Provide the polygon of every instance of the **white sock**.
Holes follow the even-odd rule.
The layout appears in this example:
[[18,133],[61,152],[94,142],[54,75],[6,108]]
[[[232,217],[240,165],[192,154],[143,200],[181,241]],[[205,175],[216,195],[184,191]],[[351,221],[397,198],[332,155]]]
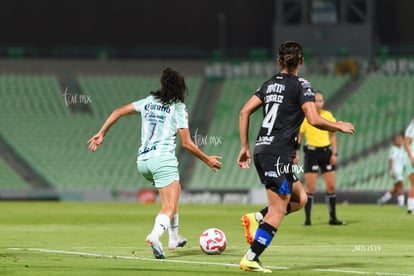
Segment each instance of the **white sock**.
[[256,212],[255,214],[255,218],[258,223],[260,223],[263,219],[263,214],[262,216],[261,212]]
[[172,217],[169,229],[169,240],[172,241],[177,241],[179,238],[178,232],[179,220],[179,214],[177,213]]
[[403,195],[399,195],[397,196],[398,206],[400,207],[404,207],[405,200],[405,196]]
[[155,220],[154,227],[151,233],[151,234],[157,236],[155,237],[160,238],[163,233],[170,227],[170,220],[168,216],[163,214],[158,214]]
[[389,191],[385,193],[381,198],[381,202],[384,203],[385,203],[392,198],[392,195]]
[[249,248],[246,254],[246,258],[250,261],[253,261],[256,256],[256,253],[255,253],[250,249]]
[[414,198],[408,198],[407,201],[407,209],[412,211],[413,209],[414,211]]

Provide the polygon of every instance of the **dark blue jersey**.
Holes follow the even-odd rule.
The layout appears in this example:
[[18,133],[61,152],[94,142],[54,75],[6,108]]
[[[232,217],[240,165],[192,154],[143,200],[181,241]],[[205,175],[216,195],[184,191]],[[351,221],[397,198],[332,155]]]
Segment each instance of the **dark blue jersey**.
[[264,119],[256,141],[254,153],[268,153],[278,155],[284,155],[294,158],[298,134],[300,126],[304,119],[304,114],[301,108],[302,104],[307,102],[314,101],[314,94],[310,83],[305,79],[289,74],[278,73],[266,82],[257,90],[255,94],[262,102]]

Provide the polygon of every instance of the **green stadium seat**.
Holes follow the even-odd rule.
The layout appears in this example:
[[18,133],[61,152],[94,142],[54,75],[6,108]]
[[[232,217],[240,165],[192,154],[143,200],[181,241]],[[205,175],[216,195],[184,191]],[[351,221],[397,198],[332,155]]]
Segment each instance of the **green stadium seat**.
[[[149,91],[159,88],[159,77],[128,76],[122,75],[82,75],[77,78],[80,91],[71,92],[89,96],[92,101],[88,106],[92,113],[73,113],[65,102],[61,85],[57,77],[53,75],[34,75],[0,74],[0,130],[3,137],[35,170],[57,189],[67,190],[80,189],[135,189],[152,187],[139,174],[136,168],[136,154],[140,141],[140,117],[134,116],[124,118],[116,124],[106,138],[105,144],[95,153],[87,152],[86,141],[96,132],[113,109],[146,96]],[[337,190],[388,190],[391,185],[388,173],[387,147],[372,153],[368,151],[373,145],[385,142],[405,128],[413,116],[412,108],[414,79],[410,76],[388,76],[374,73],[333,113],[337,119],[352,121],[358,130],[354,136],[338,134],[339,162],[349,160],[366,151],[367,155],[337,169]],[[247,171],[242,171],[235,162],[239,152],[238,115],[241,108],[265,78],[230,78],[223,81],[221,91],[208,130],[196,125],[190,125],[191,135],[198,129],[198,134],[207,136],[207,145],[199,145],[206,153],[222,155],[224,167],[219,173],[213,173],[204,163],[193,160],[191,179],[183,179],[185,187],[189,189],[214,190],[238,190],[261,186],[254,167]],[[348,76],[328,76],[310,73],[307,78],[315,89],[322,90],[327,101],[350,80]],[[4,163],[0,163],[0,189],[25,189],[30,187]],[[199,77],[186,77],[189,93],[186,103],[191,117],[198,102],[203,80]],[[252,149],[263,115],[258,111],[252,116],[249,137]],[[221,144],[212,144],[214,137],[220,137]],[[318,185],[318,189],[323,189],[324,185]]]
[[[343,103],[335,113],[335,116],[340,119],[350,121],[354,123],[357,131],[355,137],[350,137],[347,135],[338,135],[338,144],[347,146],[340,146],[339,151],[341,158],[346,159],[368,148],[374,144],[380,143],[385,140],[389,139],[398,132],[405,128],[412,116],[411,106],[414,99],[414,94],[411,92],[414,86],[414,81],[412,77],[408,75],[402,76],[390,76],[379,74],[373,74],[368,77],[355,93]],[[353,143],[345,143],[348,139],[353,140]]]
[[[63,95],[63,89],[59,84],[57,77],[52,75],[5,75],[0,75],[0,117],[1,133],[4,137],[16,151],[21,156],[42,176],[57,189],[137,189],[141,187],[151,187],[149,183],[142,180],[136,168],[136,155],[140,142],[140,116],[133,116],[121,119],[113,128],[106,138],[105,145],[95,153],[91,153],[87,149],[86,141],[96,132],[113,109],[146,96],[151,91],[159,88],[159,77],[119,76],[89,76],[83,75],[78,78],[79,85],[81,91],[70,91],[76,94],[88,95],[92,101],[88,106],[93,113],[72,113],[66,104]],[[190,93],[188,104],[190,110],[194,105],[201,88],[201,78],[195,77],[186,77]],[[0,174],[0,182],[3,183],[3,174]]]
[[[222,155],[225,168],[217,174],[221,176],[219,177],[212,177],[210,171],[201,163],[196,163],[192,179],[189,184],[189,188],[194,189],[203,188],[224,190],[227,189],[246,189],[257,186],[261,187],[253,163],[251,169],[247,171],[243,171],[237,166],[236,161],[240,148],[238,129],[239,112],[247,100],[253,95],[256,90],[266,79],[257,78],[242,78],[228,79],[224,80],[217,106],[212,119],[210,129],[205,133],[211,136],[221,136],[223,144],[218,146],[209,144],[202,147],[207,153]],[[349,80],[349,77],[343,76],[338,76],[328,77],[317,74],[307,76],[313,87],[322,90],[325,94],[325,99],[331,96]],[[253,150],[258,129],[261,124],[262,118],[261,110],[252,115],[250,126],[250,135],[251,149]]]
[[21,176],[11,169],[1,157],[0,159],[0,190],[22,190],[29,189],[30,187]]

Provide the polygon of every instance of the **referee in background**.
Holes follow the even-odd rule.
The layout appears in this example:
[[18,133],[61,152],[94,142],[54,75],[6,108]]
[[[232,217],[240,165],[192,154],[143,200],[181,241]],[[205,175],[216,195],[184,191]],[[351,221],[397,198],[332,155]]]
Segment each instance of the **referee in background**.
[[[296,152],[295,163],[299,163],[299,152],[301,144],[305,137],[304,150],[304,167],[305,183],[308,200],[305,206],[305,214],[306,216],[305,225],[311,225],[311,214],[319,169],[324,179],[326,190],[325,200],[328,207],[330,217],[329,222],[330,225],[345,225],[346,223],[337,219],[336,214],[336,195],[335,191],[336,181],[336,175],[335,168],[337,153],[337,142],[335,132],[330,132],[316,128],[309,124],[306,117],[301,126],[298,139],[298,148]],[[323,109],[324,103],[323,94],[319,91],[315,91],[315,104],[320,116],[329,121],[337,122],[331,112]]]

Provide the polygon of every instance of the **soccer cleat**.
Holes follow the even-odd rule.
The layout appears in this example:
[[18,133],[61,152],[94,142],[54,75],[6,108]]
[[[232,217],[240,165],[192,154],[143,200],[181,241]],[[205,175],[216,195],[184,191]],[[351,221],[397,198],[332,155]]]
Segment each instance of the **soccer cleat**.
[[347,223],[343,221],[341,221],[337,219],[331,219],[329,222],[330,225],[346,225]]
[[240,269],[241,269],[248,272],[257,272],[269,273],[273,272],[269,269],[264,268],[259,261],[249,261],[245,255],[242,259],[240,263]]
[[154,257],[157,259],[165,259],[165,253],[163,249],[162,245],[158,238],[157,238],[150,234],[150,235],[147,236],[146,241],[148,245],[152,247]]
[[169,241],[168,245],[168,249],[173,250],[179,247],[184,247],[186,245],[187,241],[185,238],[181,237],[179,237],[177,241]]
[[258,223],[255,217],[255,213],[250,213],[243,215],[242,218],[241,217],[242,225],[245,229],[245,235],[246,241],[250,244],[252,244],[253,243],[255,234],[258,227]]
[[306,219],[304,223],[305,226],[311,226],[311,222],[310,219]]

